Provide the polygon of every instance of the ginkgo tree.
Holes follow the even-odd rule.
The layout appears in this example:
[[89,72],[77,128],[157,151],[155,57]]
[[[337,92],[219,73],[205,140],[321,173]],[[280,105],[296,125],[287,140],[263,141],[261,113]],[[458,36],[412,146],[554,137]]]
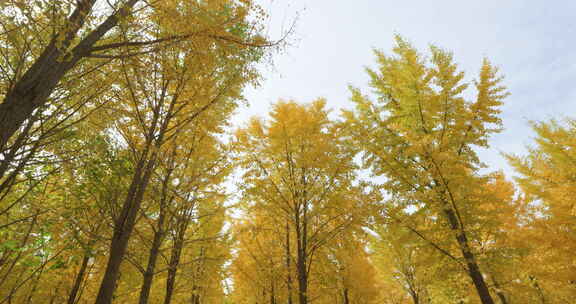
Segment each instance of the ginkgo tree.
[[[103,120],[102,124],[110,124],[109,131],[120,135],[127,147],[131,150],[134,170],[132,179],[119,214],[115,219],[108,264],[96,303],[109,303],[112,298],[121,263],[152,175],[158,166],[159,161],[172,151],[171,147],[178,148],[176,140],[185,140],[186,131],[198,123],[203,123],[208,132],[221,132],[221,126],[225,123],[241,97],[240,92],[244,86],[254,80],[256,74],[252,66],[253,61],[259,58],[258,54],[245,54],[243,49],[239,48],[234,52],[224,52],[216,48],[210,49],[211,40],[204,41],[205,51],[199,53],[200,40],[185,49],[181,45],[164,49],[160,52],[140,57],[123,60],[122,71],[125,80],[116,88],[116,101],[106,109],[110,117],[114,117],[113,123]],[[210,119],[200,119],[201,115]]]
[[549,302],[547,301],[571,302],[576,296],[576,266],[573,254],[576,250],[576,198],[575,194],[576,188],[576,120],[567,118],[564,122],[553,120],[546,122],[532,122],[532,127],[536,134],[535,141],[536,145],[528,148],[528,156],[506,155],[510,163],[516,170],[519,175],[516,180],[526,197],[527,208],[531,211],[524,228],[520,232],[524,240],[528,239],[527,245],[532,250],[526,259],[532,267],[525,269],[524,275],[533,295],[534,301]]
[[[244,98],[242,90],[262,79],[257,66],[282,42],[270,42],[263,33],[266,14],[253,0],[33,0],[0,1],[0,275],[0,304],[23,303],[115,303],[354,304],[573,303],[576,296],[575,232],[576,120],[532,122],[536,137],[526,156],[504,154],[519,175],[514,185],[502,172],[489,172],[477,153],[480,148],[490,152],[489,138],[503,129],[499,110],[508,94],[497,67],[484,59],[477,78],[469,81],[454,62],[452,53],[432,45],[425,55],[399,36],[391,54],[376,50],[377,68],[367,69],[372,95],[351,87],[353,110],[345,110],[338,119],[321,98],[308,103],[281,100],[273,105],[267,118],[254,118],[239,128],[229,120]],[[237,196],[231,195],[229,177],[238,177]]]
[[[35,64],[32,57],[18,67],[24,71],[31,65],[23,75],[6,76],[7,99],[0,105],[0,121],[3,145],[10,145],[9,149],[2,148],[3,156],[18,151],[10,148],[30,136],[28,128],[21,129],[17,120],[26,120],[26,112],[54,112],[63,99],[52,100],[55,87],[59,84],[60,97],[73,87],[75,93],[96,94],[105,89],[108,102],[99,106],[88,106],[99,115],[82,112],[75,107],[70,111],[79,124],[89,123],[94,135],[108,137],[122,148],[129,164],[126,187],[118,187],[119,195],[105,212],[111,217],[112,229],[108,251],[98,258],[107,258],[108,262],[98,261],[98,266],[106,265],[96,303],[110,303],[121,271],[121,266],[142,206],[147,198],[147,187],[158,166],[159,160],[179,146],[176,140],[185,140],[186,130],[198,123],[200,114],[208,118],[201,122],[208,132],[219,133],[241,97],[241,88],[259,78],[254,64],[265,56],[259,30],[259,19],[251,15],[256,7],[248,2],[239,3],[230,1],[189,2],[186,6],[182,1],[160,2],[119,1],[115,4],[108,2],[96,16],[91,16],[96,1],[78,1],[62,8],[73,8],[71,17],[86,21],[86,27],[94,26],[95,30],[62,28],[69,40],[50,42]],[[27,152],[15,166],[12,158],[2,158],[2,168],[8,170],[8,177],[0,180],[2,184],[15,180],[20,187],[16,193],[8,188],[2,194],[3,225],[16,220],[15,230],[25,225],[31,228],[29,233],[57,244],[56,240],[31,229],[39,229],[34,214],[43,212],[49,205],[31,209],[27,201],[40,203],[39,196],[26,198],[21,195],[33,193],[35,185],[40,185],[48,175],[62,169],[59,164],[72,162],[68,157],[85,157],[81,153],[69,155],[62,147],[75,146],[60,138],[36,154],[51,155],[51,162],[30,167],[25,158],[34,153],[34,136],[32,141],[18,147]],[[19,9],[24,17],[13,22],[47,22],[41,14],[46,7],[48,13],[57,12],[60,7],[53,3],[31,7],[22,1],[1,4],[6,13]],[[114,78],[96,78],[95,90],[91,90],[89,82],[78,85],[78,81],[90,79],[86,74],[108,63],[114,58]],[[89,60],[75,50],[89,41],[98,42],[97,59]],[[27,254],[31,256],[40,250],[26,243],[35,241],[21,233],[5,235],[11,240],[31,250]],[[14,97],[22,83],[32,86],[39,85],[38,92],[30,88],[26,93],[33,93],[35,100]],[[174,38],[175,32],[192,24],[202,35],[190,29],[186,37]],[[78,69],[75,80],[66,85],[59,80],[74,68]],[[57,125],[70,117],[57,111],[53,124]],[[16,35],[19,30],[28,28],[19,23],[10,33]],[[90,140],[71,141],[87,145],[76,149],[89,148]],[[107,33],[98,32],[103,26],[117,29]],[[8,113],[15,108],[15,103],[20,103],[18,115]],[[73,137],[79,133],[74,127],[66,136]],[[98,20],[109,11],[111,17]],[[43,41],[40,36],[30,47]],[[73,22],[67,25],[74,27],[83,27]],[[99,218],[108,225],[110,218]],[[108,190],[113,191],[115,186],[107,184]],[[148,39],[143,43],[137,42],[139,38]],[[15,277],[13,272],[8,271],[7,276]],[[16,47],[5,52],[22,50]],[[106,238],[108,231],[99,231]],[[132,7],[139,8],[129,15]],[[107,41],[91,40],[101,37]],[[18,180],[13,177],[28,177]],[[118,172],[106,171],[112,175]]]
[[295,303],[296,278],[294,268],[292,264],[293,260],[291,247],[293,242],[290,237],[290,231],[286,225],[281,225],[265,214],[252,211],[247,215],[242,217],[242,221],[235,221],[233,227],[236,252],[230,268],[231,275],[234,285],[234,291],[231,297],[234,303],[276,303],[280,302]]
[[[221,53],[221,57],[236,58],[236,66],[245,66],[239,61],[256,63],[270,53],[272,46],[281,46],[265,39],[263,34],[265,14],[258,5],[249,1],[201,1],[81,0],[35,1],[12,0],[0,2],[0,13],[4,17],[0,25],[0,41],[3,47],[0,56],[0,154],[0,200],[8,200],[9,207],[20,198],[10,192],[29,193],[22,185],[35,186],[40,178],[31,179],[26,175],[27,170],[39,171],[30,166],[43,162],[53,164],[64,161],[62,157],[75,157],[77,149],[56,156],[51,152],[74,133],[77,126],[90,116],[104,115],[100,108],[111,101],[118,102],[114,95],[118,87],[122,87],[121,70],[127,59],[146,61],[146,57],[176,46],[195,51],[210,68],[218,69],[205,55],[210,50]],[[20,189],[11,190],[14,185],[20,185]],[[222,67],[222,61],[215,64]],[[47,175],[55,170],[48,170]]]
[[[7,16],[0,38],[7,47],[3,49],[2,64],[7,69],[2,69],[3,100],[0,104],[0,152],[4,150],[13,136],[37,110],[47,104],[58,105],[62,100],[50,100],[51,96],[62,83],[80,78],[84,80],[101,66],[108,64],[112,59],[133,57],[157,51],[167,45],[185,41],[208,40],[219,48],[232,50],[245,47],[255,47],[269,45],[259,34],[262,28],[260,24],[263,16],[258,6],[248,1],[154,1],[126,0],[108,1],[86,0],[73,1],[69,0],[54,1],[40,0],[13,0],[1,2],[0,9],[3,15]],[[245,22],[248,14],[255,16],[255,22]],[[158,25],[165,29],[160,36],[155,29]]]
[[501,130],[501,121],[498,116],[499,108],[507,94],[495,67],[485,59],[482,64],[479,77],[474,83],[476,95],[473,99],[467,99],[463,93],[470,85],[464,81],[464,73],[458,70],[451,53],[432,46],[429,57],[425,57],[401,37],[397,37],[392,57],[376,50],[378,65],[377,70],[367,69],[371,78],[370,85],[378,98],[374,100],[352,87],[352,98],[357,110],[344,113],[358,145],[364,152],[363,160],[366,167],[372,169],[375,175],[384,175],[387,179],[381,187],[408,207],[416,208],[419,214],[435,218],[438,229],[449,228],[448,238],[452,239],[461,255],[461,259],[482,303],[495,303],[480,267],[478,253],[473,244],[476,236],[469,231],[477,218],[474,212],[476,203],[482,194],[474,191],[483,187],[487,180],[478,172],[482,165],[473,147],[487,147],[489,136]]
[[[301,105],[291,101],[281,101],[275,104],[268,121],[260,119],[252,119],[247,127],[236,132],[241,167],[244,171],[242,185],[245,203],[249,209],[276,220],[278,227],[286,227],[286,232],[277,234],[281,237],[278,242],[285,245],[287,254],[286,261],[287,267],[294,267],[294,281],[298,284],[293,297],[298,299],[298,303],[305,304],[322,294],[314,294],[310,286],[321,251],[346,231],[355,227],[361,221],[362,215],[369,208],[363,208],[363,192],[360,186],[354,184],[356,166],[353,161],[355,150],[344,144],[345,138],[340,126],[329,119],[324,100],[320,99],[309,104]],[[288,300],[292,296],[288,290]]]

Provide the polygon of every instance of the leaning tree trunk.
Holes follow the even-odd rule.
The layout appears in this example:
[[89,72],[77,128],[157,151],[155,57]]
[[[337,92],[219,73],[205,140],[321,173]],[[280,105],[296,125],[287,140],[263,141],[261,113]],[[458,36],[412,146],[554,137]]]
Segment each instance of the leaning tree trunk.
[[164,228],[167,209],[173,199],[168,195],[170,178],[173,171],[171,168],[164,177],[162,181],[160,198],[159,203],[159,211],[160,213],[156,225],[157,227],[154,233],[153,241],[151,246],[146,270],[143,275],[143,281],[139,298],[139,304],[147,304],[149,299],[150,292],[155,272],[156,262],[160,252],[160,248],[164,240],[165,232]]
[[447,202],[443,201],[444,212],[447,218],[451,228],[456,234],[456,239],[462,254],[465,259],[469,276],[472,280],[480,299],[483,304],[494,304],[494,301],[491,296],[482,274],[480,270],[475,256],[470,247],[465,231],[459,227],[457,218],[453,210],[449,207]]
[[82,282],[84,279],[90,257],[88,253],[85,253],[83,257],[82,263],[80,268],[77,274],[72,288],[69,295],[68,299],[67,304],[74,304],[76,301]]
[[70,50],[72,43],[77,37],[82,27],[88,19],[96,0],[77,0],[77,6],[68,19],[63,30],[55,35],[39,56],[23,75],[6,93],[4,100],[0,105],[0,152],[5,149],[9,140],[34,112],[37,109],[46,103],[49,97],[64,77],[81,59],[90,54],[92,47],[113,28],[117,25],[120,19],[125,16],[139,0],[129,0],[119,9],[107,18],[93,30],[86,34],[82,40]]
[[120,215],[116,220],[109,252],[109,257],[104,276],[101,283],[95,304],[111,304],[119,273],[121,263],[125,254],[129,239],[135,224],[136,217],[140,208],[145,190],[155,165],[156,154],[152,154],[151,159],[146,159],[147,152],[145,152],[136,169],[125,201]]

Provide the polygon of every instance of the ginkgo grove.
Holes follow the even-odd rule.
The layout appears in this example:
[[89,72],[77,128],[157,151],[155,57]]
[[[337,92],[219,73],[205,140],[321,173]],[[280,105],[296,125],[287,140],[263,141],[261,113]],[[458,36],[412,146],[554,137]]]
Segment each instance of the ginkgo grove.
[[[267,114],[241,122],[232,119],[239,105],[254,101],[245,99],[245,88],[258,86],[264,75],[263,69],[287,44],[292,28],[276,40],[266,36],[270,19],[257,1],[245,0],[115,0],[10,0],[0,2],[0,299],[0,304],[162,303],[167,304],[353,304],[576,303],[576,120],[564,117],[530,122],[535,137],[524,154],[507,153],[492,144],[491,137],[504,130],[501,112],[510,92],[497,64],[479,57],[479,72],[470,78],[459,67],[452,52],[433,45],[423,52],[398,35],[391,51],[375,50],[375,66],[365,69],[370,82],[351,86],[346,110],[330,109],[326,99],[276,101]],[[504,157],[514,169],[509,172],[491,170],[479,156],[488,153]]]

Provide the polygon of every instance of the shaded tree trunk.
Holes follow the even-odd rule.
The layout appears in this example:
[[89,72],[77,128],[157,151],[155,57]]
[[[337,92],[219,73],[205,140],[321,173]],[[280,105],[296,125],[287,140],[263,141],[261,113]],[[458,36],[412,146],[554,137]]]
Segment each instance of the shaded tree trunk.
[[170,304],[172,299],[175,285],[177,272],[180,261],[181,254],[184,244],[184,240],[188,222],[181,222],[178,229],[171,252],[171,255],[168,267],[168,274],[166,284],[166,291],[164,300],[164,304]]
[[349,299],[349,292],[348,288],[344,288],[343,293],[343,304],[350,304]]
[[169,266],[167,279],[166,284],[166,290],[165,295],[164,304],[170,304],[172,299],[176,279],[177,269],[180,258],[180,254],[182,246],[181,244],[175,244],[172,252]]
[[147,151],[145,151],[136,169],[125,201],[120,215],[116,220],[109,252],[109,257],[104,276],[102,280],[96,300],[95,304],[109,304],[112,302],[121,263],[125,254],[129,239],[135,224],[136,217],[140,208],[146,188],[155,165],[156,154],[152,154],[151,159],[146,159]]
[[299,295],[299,304],[308,304],[308,229],[308,204],[306,190],[306,172],[305,168],[302,168],[302,174],[301,181],[304,189],[300,195],[300,207],[295,209],[296,214],[295,223],[296,229],[297,251],[297,268]]
[[275,287],[274,282],[275,281],[271,280],[271,284],[270,289],[271,287],[270,296],[270,304],[276,304]]
[[83,257],[82,263],[80,268],[77,274],[73,285],[68,298],[67,304],[74,304],[76,301],[82,282],[84,279],[88,265],[90,257],[86,252]]
[[292,293],[292,286],[291,265],[291,260],[290,239],[290,230],[289,223],[287,220],[286,227],[286,247],[285,245],[286,251],[285,253],[286,257],[286,271],[287,279],[286,277],[287,285],[287,304],[293,304]]
[[26,121],[31,117],[35,110],[44,105],[51,94],[70,69],[74,67],[82,58],[90,54],[92,47],[114,27],[118,24],[120,18],[126,15],[129,11],[139,0],[129,0],[118,10],[85,36],[78,44],[71,49],[69,55],[65,56],[90,14],[97,0],[77,0],[77,6],[68,19],[64,29],[55,35],[39,56],[23,75],[6,93],[4,100],[0,105],[0,151],[5,150],[9,140]]
[[[302,229],[299,229],[300,224],[300,220],[297,221],[297,248],[297,265],[298,287],[298,292],[299,304],[308,304],[307,286],[308,288],[307,262],[307,224],[304,218],[302,225]],[[306,211],[303,213],[306,214]]]
[[457,217],[452,209],[448,205],[448,203],[442,200],[445,214],[448,220],[450,227],[456,234],[456,239],[462,254],[465,259],[469,276],[472,280],[480,299],[483,304],[494,304],[494,302],[480,270],[474,254],[471,249],[466,235],[464,230],[460,228]]
[[[166,212],[164,204],[161,204],[160,209],[160,214],[158,220],[157,228],[155,232],[152,244],[150,249],[148,261],[146,270],[143,276],[143,281],[142,286],[140,292],[139,300],[139,304],[144,304],[148,303],[151,287],[152,286],[156,263],[164,237],[164,229],[163,229],[165,217],[165,212]],[[161,199],[164,201],[164,198]]]
[[205,255],[204,247],[201,247],[200,250],[199,262],[196,267],[195,271],[193,289],[193,300],[194,300],[193,304],[200,304],[201,295],[202,287],[197,284],[197,279],[203,277],[204,275],[203,263],[204,253]]
[[193,291],[194,289],[194,293],[192,295],[191,300],[191,304],[200,304],[200,296],[197,292],[198,288],[197,286],[194,286]]

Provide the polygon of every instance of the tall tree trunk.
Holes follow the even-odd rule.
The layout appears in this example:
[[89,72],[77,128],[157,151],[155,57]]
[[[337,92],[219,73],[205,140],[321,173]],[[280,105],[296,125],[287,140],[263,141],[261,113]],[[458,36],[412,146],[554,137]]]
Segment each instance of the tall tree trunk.
[[148,182],[155,165],[156,154],[154,153],[150,159],[146,159],[147,151],[145,151],[136,169],[125,201],[119,218],[115,220],[115,225],[109,252],[109,257],[104,276],[101,283],[95,304],[111,304],[118,277],[120,266],[127,248],[128,242],[135,224],[136,217],[139,211]]
[[[140,292],[139,300],[139,304],[147,304],[149,299],[150,292],[153,281],[156,263],[164,237],[164,222],[166,209],[163,203],[160,206],[160,213],[157,224],[157,228],[154,234],[153,242],[152,243],[149,254],[149,257],[146,270],[143,276],[143,281],[142,286]],[[162,202],[166,199],[161,198]]]
[[168,270],[168,274],[166,284],[166,289],[164,301],[164,304],[170,304],[172,299],[176,278],[177,273],[177,269],[179,262],[180,257],[181,245],[179,244],[175,244],[172,252]]
[[350,304],[349,299],[349,292],[348,288],[345,287],[343,291],[343,304]]
[[285,245],[286,251],[285,253],[286,257],[286,270],[287,280],[286,278],[287,284],[287,304],[293,304],[292,293],[292,286],[291,265],[291,260],[290,239],[290,228],[289,223],[287,220],[286,227],[286,247]]
[[[90,32],[75,46],[70,50],[71,45],[91,13],[96,0],[78,0],[76,8],[71,14],[61,32],[57,33],[30,67],[16,83],[7,91],[4,99],[0,106],[0,152],[5,149],[9,140],[33,113],[37,109],[45,104],[49,97],[65,75],[84,57],[90,53],[90,49],[115,26],[122,17],[126,15],[139,0],[129,0],[112,15],[105,19],[100,25]],[[64,54],[70,52],[68,58],[64,59]]]
[[480,299],[483,304],[494,304],[494,301],[491,296],[482,274],[480,270],[475,256],[470,247],[465,231],[460,226],[457,218],[453,210],[446,201],[442,200],[445,214],[452,230],[456,233],[456,239],[462,254],[465,259],[469,276],[472,280]]
[[62,31],[56,34],[31,66],[13,86],[7,91],[4,99],[0,106],[0,151],[4,150],[9,140],[24,123],[28,119],[32,116],[33,112],[44,104],[66,72],[76,64],[79,58],[74,61],[66,60],[62,58],[80,29],[84,24],[97,0],[80,0],[64,26]]
[[198,292],[198,286],[195,285],[193,288],[194,291],[193,292],[191,299],[191,304],[200,304],[200,294]]
[[84,279],[88,264],[90,257],[86,252],[83,257],[82,263],[80,268],[77,274],[73,285],[68,298],[67,304],[74,304],[76,301],[82,282]]
[[198,279],[204,276],[203,262],[204,254],[204,247],[201,247],[200,250],[199,262],[196,267],[194,271],[194,282],[192,292],[192,304],[200,304],[201,295],[202,287],[197,283]]
[[[298,287],[298,292],[299,304],[308,304],[307,286],[308,288],[307,265],[307,252],[306,248],[307,244],[306,233],[307,235],[306,223],[305,219],[302,224],[303,228],[301,229],[303,230],[297,229],[297,241],[298,245],[297,252],[297,265]],[[300,227],[299,223],[297,223],[297,227]]]
[[276,304],[275,288],[274,281],[275,280],[271,280],[270,285],[271,283],[270,289],[271,287],[270,296],[270,304]]
[[181,253],[183,248],[186,229],[187,227],[187,223],[180,223],[179,228],[177,232],[176,239],[174,240],[174,244],[171,251],[171,255],[168,267],[168,274],[166,284],[166,291],[164,300],[164,304],[170,304],[172,299],[175,285],[177,272],[180,261]]

